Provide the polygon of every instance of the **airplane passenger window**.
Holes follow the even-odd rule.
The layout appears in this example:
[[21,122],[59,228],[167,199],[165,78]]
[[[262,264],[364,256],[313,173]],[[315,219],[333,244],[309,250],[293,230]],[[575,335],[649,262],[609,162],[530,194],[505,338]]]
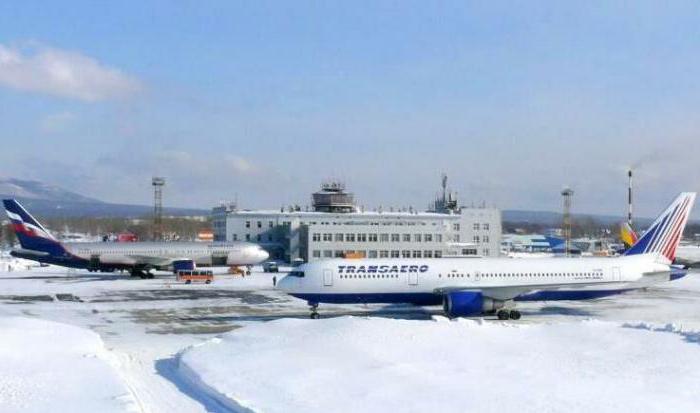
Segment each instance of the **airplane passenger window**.
[[304,277],[305,275],[303,271],[292,271],[288,273],[289,276],[298,277]]

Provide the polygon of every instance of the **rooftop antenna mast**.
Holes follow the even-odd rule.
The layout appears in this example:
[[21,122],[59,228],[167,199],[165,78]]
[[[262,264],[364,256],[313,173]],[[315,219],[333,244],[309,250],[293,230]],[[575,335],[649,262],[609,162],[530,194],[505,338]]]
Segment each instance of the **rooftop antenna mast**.
[[632,214],[633,210],[632,191],[632,170],[631,167],[628,171],[628,224],[632,229]]
[[162,218],[163,214],[162,203],[162,192],[165,185],[165,178],[161,177],[152,177],[152,185],[154,189],[154,204],[153,227],[153,241],[161,241],[163,234],[163,223]]
[[562,190],[561,194],[563,198],[563,233],[565,240],[565,253],[568,258],[570,252],[571,236],[571,214],[570,216],[572,198],[574,191],[568,187],[566,187]]
[[446,174],[444,172],[442,175],[442,187],[443,195],[442,193],[443,202],[447,201],[446,200],[447,192],[447,180],[448,178]]

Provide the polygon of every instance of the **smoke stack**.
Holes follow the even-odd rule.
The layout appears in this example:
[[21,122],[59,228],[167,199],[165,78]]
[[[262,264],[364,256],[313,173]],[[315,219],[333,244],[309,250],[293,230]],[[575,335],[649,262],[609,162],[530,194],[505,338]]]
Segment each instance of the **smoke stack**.
[[632,225],[632,169],[629,169],[628,172],[628,223],[631,229]]

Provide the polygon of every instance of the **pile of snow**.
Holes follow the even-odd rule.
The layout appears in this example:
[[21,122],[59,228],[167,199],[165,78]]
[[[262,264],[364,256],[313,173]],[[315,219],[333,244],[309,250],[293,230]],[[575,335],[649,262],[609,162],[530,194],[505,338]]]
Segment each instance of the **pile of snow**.
[[695,338],[698,334],[680,329],[593,321],[533,325],[465,320],[449,321],[441,317],[428,321],[343,317],[323,320],[284,319],[245,327],[184,351],[180,356],[179,371],[186,379],[233,409],[270,412],[361,412],[568,411],[599,411],[692,412],[700,407],[700,346]]
[[122,384],[118,375],[110,366],[110,359],[99,336],[91,331],[64,324],[23,317],[0,317],[0,409],[3,413],[18,412],[42,412],[59,411],[82,412],[112,412],[139,411],[130,391]]

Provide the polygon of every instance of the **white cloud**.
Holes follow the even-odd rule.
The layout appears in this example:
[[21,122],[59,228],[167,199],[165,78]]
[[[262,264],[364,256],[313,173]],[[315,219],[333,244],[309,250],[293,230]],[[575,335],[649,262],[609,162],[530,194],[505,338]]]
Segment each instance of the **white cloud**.
[[59,132],[67,128],[76,118],[75,114],[67,111],[62,112],[50,114],[41,119],[39,126],[40,130],[45,133],[50,133]]
[[95,59],[76,52],[40,46],[29,51],[0,44],[0,85],[20,90],[47,94],[91,102],[124,98],[137,92],[141,87],[139,82],[117,69],[106,66]]
[[231,155],[225,155],[224,158],[225,163],[229,165],[236,173],[243,174],[254,172],[254,165],[248,160],[239,156]]

